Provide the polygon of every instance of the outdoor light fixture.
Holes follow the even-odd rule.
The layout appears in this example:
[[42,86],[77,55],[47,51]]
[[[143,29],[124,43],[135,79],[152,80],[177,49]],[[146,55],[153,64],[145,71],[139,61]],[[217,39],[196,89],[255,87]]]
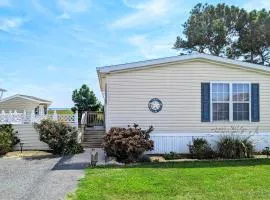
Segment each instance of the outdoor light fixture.
[[21,143],[19,143],[21,152],[22,153],[24,143],[19,142]]

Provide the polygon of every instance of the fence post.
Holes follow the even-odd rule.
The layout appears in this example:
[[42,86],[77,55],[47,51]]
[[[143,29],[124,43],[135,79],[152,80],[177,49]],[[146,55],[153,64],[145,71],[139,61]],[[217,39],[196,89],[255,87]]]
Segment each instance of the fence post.
[[75,122],[74,122],[76,127],[78,128],[79,119],[78,118],[78,111],[76,111],[74,115],[75,115],[74,118]]
[[8,120],[9,121],[7,122],[11,124],[12,122],[12,112],[13,111],[9,110]]
[[59,120],[58,119],[58,116],[56,110],[54,110],[53,119],[55,121]]

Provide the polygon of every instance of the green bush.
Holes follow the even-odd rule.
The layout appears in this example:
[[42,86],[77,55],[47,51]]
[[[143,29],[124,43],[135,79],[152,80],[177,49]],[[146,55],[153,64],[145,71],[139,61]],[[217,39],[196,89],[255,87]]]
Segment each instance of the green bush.
[[20,141],[17,136],[16,137],[13,129],[12,126],[13,125],[7,124],[3,125],[0,125],[0,155],[4,155],[5,154],[8,152],[12,151],[14,146]]
[[40,140],[48,144],[48,145],[52,150],[54,154],[74,154],[83,152],[83,148],[81,144],[77,142],[78,134],[78,133],[77,129],[63,122],[54,121],[50,119],[44,119],[46,120],[42,120],[38,125],[37,123],[34,125],[40,136]]
[[151,157],[148,155],[141,155],[143,156],[139,157],[138,162],[145,163],[147,163],[152,162]]
[[252,142],[250,139],[250,137],[246,137],[238,135],[222,135],[217,142],[217,152],[220,158],[231,159],[251,158],[254,150],[254,147]]
[[190,145],[188,145],[190,154],[192,158],[201,159],[210,159],[215,157],[216,155],[216,154],[211,147],[207,140],[203,138],[193,138],[192,140],[192,144]]
[[111,156],[116,158],[118,162],[126,162],[124,163],[136,162],[142,155],[145,151],[148,151],[153,149],[153,142],[150,138],[150,134],[153,130],[153,129],[152,125],[148,130],[143,130],[136,124],[135,123],[133,127],[123,128],[111,128],[104,138],[104,141],[102,145],[107,155],[107,156]]
[[265,147],[261,152],[262,155],[270,155],[270,151],[269,147]]
[[176,153],[177,152],[171,152],[168,154],[164,154],[163,157],[167,160],[181,159],[184,157],[182,156],[181,155]]

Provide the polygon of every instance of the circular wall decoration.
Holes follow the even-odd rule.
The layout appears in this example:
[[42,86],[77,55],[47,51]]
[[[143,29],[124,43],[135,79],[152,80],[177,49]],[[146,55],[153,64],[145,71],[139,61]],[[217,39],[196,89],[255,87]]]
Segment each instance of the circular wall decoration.
[[149,110],[154,113],[160,112],[162,109],[163,105],[161,101],[162,100],[160,100],[157,98],[153,98],[149,101],[148,106]]

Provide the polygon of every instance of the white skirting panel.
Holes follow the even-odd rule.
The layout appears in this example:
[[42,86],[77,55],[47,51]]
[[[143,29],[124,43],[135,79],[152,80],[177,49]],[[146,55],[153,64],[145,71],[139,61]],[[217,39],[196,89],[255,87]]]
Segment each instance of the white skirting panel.
[[[165,134],[167,133],[162,134],[158,133],[159,134],[151,134],[151,138],[154,142],[154,150],[147,153],[152,154],[161,154],[173,152],[180,153],[189,153],[188,144],[192,144],[192,138],[206,138],[213,148],[215,148],[215,141],[217,141],[220,136],[221,135],[215,134],[217,133],[211,134],[207,133],[197,134],[190,134],[192,133],[186,134]],[[251,137],[251,138],[255,146],[255,151],[260,151],[266,147],[270,147],[270,133],[261,133]]]
[[[32,124],[21,124],[19,125],[13,125],[14,130],[19,132],[18,133],[17,135],[21,142],[22,144],[23,142],[23,150],[50,150],[50,149],[46,143],[40,141],[39,138],[39,134],[35,129]],[[20,145],[18,143],[15,147],[15,150],[19,150],[20,149]]]

